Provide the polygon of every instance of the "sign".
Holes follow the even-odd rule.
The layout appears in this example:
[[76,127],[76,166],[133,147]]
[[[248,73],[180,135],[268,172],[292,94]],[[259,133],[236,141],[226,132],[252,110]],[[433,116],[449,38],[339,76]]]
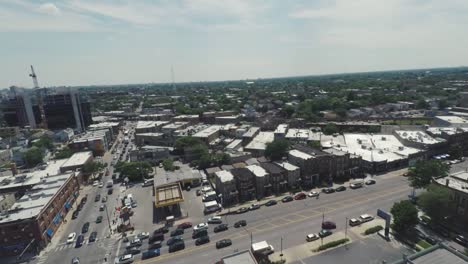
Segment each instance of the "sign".
[[391,219],[391,215],[388,213],[380,209],[377,210],[377,215],[382,218],[386,220],[385,223],[385,236],[388,240],[389,236],[389,232]]

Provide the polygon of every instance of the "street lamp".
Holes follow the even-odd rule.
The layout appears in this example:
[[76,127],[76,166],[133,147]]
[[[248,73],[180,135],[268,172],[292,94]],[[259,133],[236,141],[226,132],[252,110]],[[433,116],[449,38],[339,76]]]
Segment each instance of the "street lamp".
[[112,234],[112,231],[110,222],[109,215],[107,207],[107,205],[104,205],[104,206],[106,213],[108,223],[110,234]]

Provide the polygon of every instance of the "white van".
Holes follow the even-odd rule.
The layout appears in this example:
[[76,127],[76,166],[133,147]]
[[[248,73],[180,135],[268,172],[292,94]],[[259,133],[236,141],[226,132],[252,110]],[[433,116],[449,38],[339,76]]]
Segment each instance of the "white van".
[[106,186],[108,188],[112,188],[113,184],[113,182],[114,181],[111,180],[107,181]]

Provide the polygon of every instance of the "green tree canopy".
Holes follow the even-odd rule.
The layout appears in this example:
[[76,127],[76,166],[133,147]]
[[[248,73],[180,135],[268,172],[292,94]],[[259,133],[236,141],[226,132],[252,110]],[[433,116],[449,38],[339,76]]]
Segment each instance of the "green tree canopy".
[[172,159],[164,159],[162,162],[162,164],[165,170],[168,171],[173,171],[175,170],[174,163]]
[[265,156],[272,160],[279,160],[283,157],[286,156],[286,153],[289,148],[289,143],[288,141],[283,139],[278,139],[280,140],[275,140],[267,145],[265,151]]
[[423,188],[429,185],[434,177],[442,177],[447,176],[449,169],[448,165],[438,160],[421,160],[416,162],[415,166],[411,167],[409,170],[409,175],[410,185],[415,188]]
[[27,150],[27,151],[23,153],[23,158],[25,162],[27,167],[33,167],[37,165],[42,162],[43,162],[43,154],[41,150],[39,148],[35,147],[32,147]]
[[414,205],[408,200],[405,200],[400,202],[395,203],[391,209],[391,213],[393,216],[393,224],[392,228],[397,232],[404,232],[414,227],[419,222],[418,217],[418,211]]
[[71,157],[75,152],[75,151],[67,147],[64,148],[56,152],[55,157],[57,159],[63,159]]
[[195,138],[190,136],[186,136],[177,139],[174,146],[175,150],[179,152],[179,153],[183,153],[185,147],[192,147],[196,145],[202,145],[203,143],[202,141],[197,138]]
[[44,136],[41,136],[37,141],[33,143],[33,146],[39,148],[45,148],[49,150],[52,150],[54,147],[52,140],[48,137]]
[[153,168],[149,162],[144,161],[142,162],[118,162],[115,167],[116,172],[120,172],[122,177],[128,177],[130,181],[140,181],[144,179],[149,177],[149,174],[153,172]]
[[331,135],[339,132],[338,128],[335,124],[329,123],[323,128],[323,133],[327,135]]
[[441,186],[436,185],[432,184],[428,186],[427,191],[423,193],[419,196],[418,203],[423,209],[427,214],[432,219],[436,221],[441,221],[445,217],[453,213],[454,209],[454,204],[450,198],[450,194],[449,190]]
[[103,163],[93,161],[88,163],[87,162],[84,166],[83,165],[82,172],[88,174],[96,173],[103,169],[105,167]]
[[452,145],[449,147],[448,154],[449,154],[451,158],[455,159],[459,159],[459,158],[463,157],[463,147],[460,145]]

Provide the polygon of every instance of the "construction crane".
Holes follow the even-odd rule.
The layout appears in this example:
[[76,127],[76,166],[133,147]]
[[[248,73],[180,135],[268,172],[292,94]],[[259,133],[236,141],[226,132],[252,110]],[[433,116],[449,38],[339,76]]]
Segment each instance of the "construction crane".
[[41,117],[41,122],[39,125],[39,127],[46,129],[47,127],[47,125],[45,113],[44,109],[43,96],[45,96],[46,89],[45,88],[43,89],[40,88],[38,83],[37,76],[35,73],[33,66],[31,64],[31,74],[28,75],[33,79],[34,90],[38,93],[39,109]]

